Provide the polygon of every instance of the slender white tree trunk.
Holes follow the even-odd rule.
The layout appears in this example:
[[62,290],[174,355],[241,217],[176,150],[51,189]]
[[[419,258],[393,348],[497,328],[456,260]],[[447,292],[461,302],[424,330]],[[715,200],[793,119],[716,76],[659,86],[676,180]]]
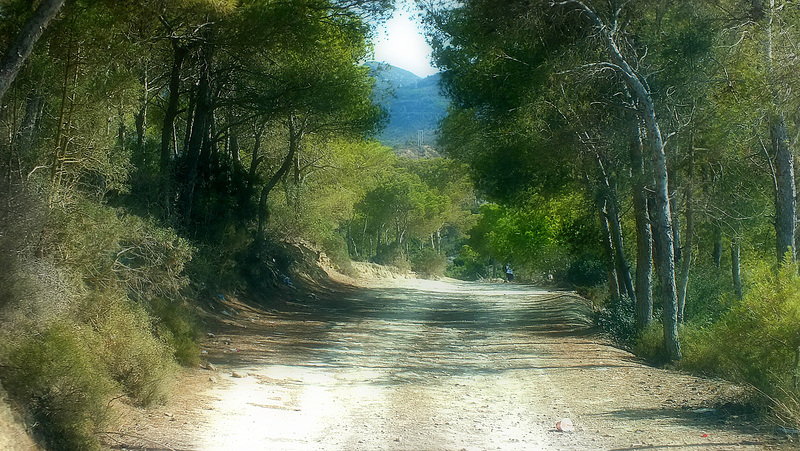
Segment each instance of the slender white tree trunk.
[[632,67],[620,50],[610,28],[599,18],[595,12],[582,1],[573,0],[560,3],[564,5],[571,5],[579,7],[596,29],[612,65],[622,76],[636,101],[638,113],[643,121],[646,130],[645,143],[651,155],[654,180],[655,202],[651,214],[651,224],[658,262],[656,266],[661,283],[661,296],[663,305],[664,343],[669,360],[678,360],[682,357],[678,337],[678,311],[675,274],[674,247],[670,201],[668,187],[668,174],[665,147],[659,123],[657,119],[654,102],[646,83]]

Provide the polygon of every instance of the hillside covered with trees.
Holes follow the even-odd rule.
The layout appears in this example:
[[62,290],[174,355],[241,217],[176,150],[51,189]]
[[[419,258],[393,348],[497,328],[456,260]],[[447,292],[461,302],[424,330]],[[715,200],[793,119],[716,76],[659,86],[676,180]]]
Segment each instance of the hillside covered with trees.
[[420,154],[420,132],[423,146],[432,147],[436,144],[439,123],[445,115],[450,102],[442,95],[440,84],[441,76],[437,74],[422,78],[412,73],[390,65],[372,62],[368,64],[376,81],[375,100],[388,114],[386,126],[377,137],[383,143],[400,151],[409,150],[411,154]]

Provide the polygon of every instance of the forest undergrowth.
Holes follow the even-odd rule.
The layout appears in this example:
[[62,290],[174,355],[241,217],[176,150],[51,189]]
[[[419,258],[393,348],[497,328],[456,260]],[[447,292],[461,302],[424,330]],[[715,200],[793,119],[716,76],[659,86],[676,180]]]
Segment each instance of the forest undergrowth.
[[111,421],[109,399],[122,396],[132,404],[144,406],[165,402],[179,364],[194,365],[199,361],[198,331],[194,306],[187,301],[192,291],[183,269],[192,257],[192,246],[172,231],[116,209],[82,199],[66,204],[55,201],[50,207],[38,195],[18,186],[3,186],[0,195],[0,264],[4,269],[0,275],[0,319],[4,326],[0,335],[1,382],[13,404],[24,411],[25,423],[47,449],[97,449],[100,445],[97,434]]
[[[705,268],[711,276],[696,275],[692,309],[680,326],[681,346],[684,354],[680,361],[669,363],[663,343],[663,328],[660,321],[654,321],[641,332],[636,327],[635,306],[628,298],[595,302],[600,306],[596,315],[597,325],[617,343],[653,365],[664,366],[708,377],[717,377],[739,384],[745,388],[744,397],[738,401],[747,408],[760,412],[764,419],[774,424],[779,430],[792,432],[800,427],[800,334],[796,331],[800,320],[800,268],[796,262],[786,262],[779,268],[756,262],[747,273],[749,283],[742,299],[738,299],[726,284],[719,282],[725,278],[721,268]],[[656,318],[661,314],[657,309]]]

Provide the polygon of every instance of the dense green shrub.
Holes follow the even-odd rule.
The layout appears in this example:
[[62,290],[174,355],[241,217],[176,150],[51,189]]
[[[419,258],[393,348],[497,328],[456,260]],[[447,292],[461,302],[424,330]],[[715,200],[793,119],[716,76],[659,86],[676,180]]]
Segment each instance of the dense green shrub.
[[636,338],[637,332],[635,314],[635,304],[631,298],[627,297],[622,297],[608,300],[597,312],[595,321],[598,326],[614,340],[623,345],[631,345]]
[[681,326],[679,333],[683,356],[680,366],[685,369],[698,373],[709,375],[717,375],[723,370],[724,365],[721,361],[722,358],[721,343],[715,341],[718,337],[715,336],[718,326],[701,323],[688,323]]
[[199,331],[198,319],[194,311],[185,303],[158,297],[151,300],[148,304],[155,326],[156,335],[170,347],[176,360],[182,365],[191,367],[196,365],[200,362]]
[[377,253],[373,261],[381,265],[393,266],[403,271],[407,271],[411,270],[411,264],[402,245],[395,243],[392,244],[379,246]]
[[572,286],[579,287],[592,287],[605,283],[607,279],[607,272],[604,263],[599,260],[587,258],[581,258],[570,263],[564,276],[564,282]]
[[31,239],[30,234],[17,234],[13,241],[5,240],[0,251],[6,281],[0,291],[5,301],[0,304],[0,320],[4,323],[0,335],[0,379],[10,395],[36,425],[35,431],[50,449],[93,449],[99,446],[96,433],[107,421],[109,399],[122,393],[141,406],[165,401],[177,367],[175,359],[187,364],[195,364],[199,357],[195,316],[184,304],[183,291],[187,284],[184,267],[191,257],[192,248],[171,230],[159,227],[146,220],[84,200],[49,209],[46,225]]
[[177,296],[188,281],[183,273],[185,265],[192,259],[192,248],[186,240],[178,237],[174,230],[156,226],[151,221],[85,200],[79,200],[63,208],[52,209],[49,228],[52,232],[48,253],[52,255],[63,265],[82,277],[85,283],[94,288],[106,288],[112,286],[123,286],[133,299],[142,300],[158,296]]
[[469,245],[463,245],[460,251],[453,260],[446,270],[446,275],[453,278],[464,280],[477,280],[491,272],[489,268],[489,259],[482,256]]
[[350,257],[346,241],[343,236],[335,233],[331,233],[325,235],[320,244],[325,251],[326,255],[339,271],[350,276],[354,276],[356,273],[352,265],[352,261]]
[[96,434],[108,420],[108,401],[116,386],[107,373],[98,349],[103,346],[92,329],[61,321],[39,334],[24,337],[13,348],[8,357],[8,364],[2,373],[2,381],[10,396],[18,402],[26,406],[36,433],[50,450],[90,450],[100,448]]
[[[782,422],[800,424],[800,331],[800,277],[797,263],[787,263],[776,271],[763,263],[754,269],[749,287],[742,301],[733,301],[731,296],[724,295],[718,300],[723,306],[700,306],[695,311],[705,313],[682,325],[679,332],[684,359],[679,362],[681,368],[689,371],[724,377],[754,388],[770,405]],[[641,357],[658,362],[663,353],[663,339],[661,325],[654,324],[638,337],[633,351]],[[715,292],[718,284],[708,278],[709,292]],[[727,308],[727,312],[719,313],[722,308]]]
[[129,301],[118,293],[107,292],[105,293],[93,293],[84,303],[79,313],[79,319],[92,327],[97,334],[95,352],[107,369],[108,373],[134,402],[145,406],[164,402],[170,390],[170,381],[175,373],[176,366],[172,357],[173,352],[167,344],[153,335],[151,318],[142,307]]
[[54,226],[58,231],[54,239],[53,252],[57,251],[63,265],[82,278],[98,305],[106,301],[98,300],[107,297],[117,300],[125,296],[138,303],[152,316],[152,320],[138,320],[138,326],[148,333],[154,332],[174,349],[179,361],[188,364],[196,363],[199,356],[192,356],[193,352],[200,353],[197,344],[196,319],[192,311],[184,306],[183,292],[189,280],[184,271],[192,260],[194,251],[201,255],[192,266],[193,274],[206,283],[238,285],[233,274],[237,272],[234,256],[244,244],[240,235],[233,234],[226,240],[223,251],[206,246],[197,251],[184,239],[179,237],[174,230],[160,227],[145,219],[86,201],[80,201],[68,208],[53,210]]
[[649,362],[656,363],[662,362],[666,355],[666,350],[664,346],[663,325],[659,322],[653,321],[642,331],[637,334],[632,345],[633,352],[639,357]]
[[742,301],[736,305],[720,321],[711,335],[711,340],[717,343],[735,343],[737,346],[720,346],[720,368],[737,380],[749,383],[770,396],[781,397],[789,393],[798,396],[798,373],[800,366],[800,279],[797,263],[786,263],[776,273],[764,265],[754,271],[750,288]]
[[716,321],[730,309],[734,298],[733,285],[729,268],[720,268],[708,263],[699,262],[690,273],[690,278],[687,288],[687,300],[685,308],[685,317],[688,322],[699,324],[707,324]]
[[411,261],[412,269],[418,274],[425,277],[440,277],[444,275],[447,264],[446,257],[432,248],[425,248],[412,256]]
[[[209,288],[233,291],[243,288],[246,284],[245,278],[242,274],[241,265],[242,260],[249,251],[253,240],[245,233],[230,228],[220,236],[220,240],[213,244],[197,244],[191,255],[191,261],[186,261],[186,272],[195,283],[203,284],[200,288]],[[161,296],[169,298],[174,296]]]

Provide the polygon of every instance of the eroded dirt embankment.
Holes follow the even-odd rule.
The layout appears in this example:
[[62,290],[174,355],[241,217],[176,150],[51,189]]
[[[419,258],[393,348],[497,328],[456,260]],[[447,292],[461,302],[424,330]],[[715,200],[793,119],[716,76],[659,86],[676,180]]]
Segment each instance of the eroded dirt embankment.
[[[569,293],[550,292],[522,286],[386,279],[367,288],[350,288],[339,292],[321,286],[316,293],[291,290],[288,298],[265,306],[252,305],[229,296],[216,307],[225,311],[208,324],[210,333],[203,344],[209,364],[206,369],[187,371],[180,380],[176,396],[170,404],[147,412],[120,406],[125,426],[108,434],[108,443],[119,449],[240,450],[397,449],[432,450],[489,449],[746,449],[791,448],[793,443],[773,435],[733,402],[742,392],[731,384],[648,367],[593,334],[585,301]],[[556,432],[556,421],[568,416],[576,426],[574,433]]]

